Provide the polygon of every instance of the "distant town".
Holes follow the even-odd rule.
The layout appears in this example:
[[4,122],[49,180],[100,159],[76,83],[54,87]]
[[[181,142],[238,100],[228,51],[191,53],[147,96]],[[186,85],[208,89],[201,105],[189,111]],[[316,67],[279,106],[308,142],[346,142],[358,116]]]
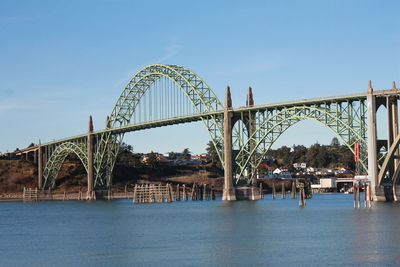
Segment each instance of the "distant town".
[[[340,144],[337,138],[333,138],[330,145],[321,145],[317,143],[307,148],[301,145],[295,145],[291,147],[284,146],[277,149],[271,149],[263,159],[257,171],[257,179],[261,182],[265,181],[265,187],[267,191],[270,184],[269,180],[280,180],[296,178],[306,178],[311,181],[314,192],[348,192],[352,190],[352,178],[357,175],[352,153],[348,148]],[[157,152],[143,153],[134,152],[133,146],[122,143],[114,172],[115,187],[140,182],[162,182],[191,183],[202,180],[215,185],[217,189],[222,185],[223,170],[214,147],[210,141],[206,149],[207,153],[195,154],[191,153],[188,147],[179,152],[173,151],[161,153]],[[12,152],[0,153],[0,182],[2,190],[7,192],[20,191],[23,186],[35,187],[37,170],[35,168],[35,159],[33,154],[23,152],[35,144],[31,144],[25,149],[17,149]],[[85,171],[82,167],[78,158],[71,154],[64,163],[58,178],[58,186],[63,189],[70,187],[75,188],[84,184]]]

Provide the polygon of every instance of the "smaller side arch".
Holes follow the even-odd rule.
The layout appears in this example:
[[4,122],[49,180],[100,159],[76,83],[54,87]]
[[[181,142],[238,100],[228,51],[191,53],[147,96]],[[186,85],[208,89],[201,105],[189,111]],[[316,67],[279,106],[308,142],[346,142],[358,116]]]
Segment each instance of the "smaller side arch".
[[81,144],[76,144],[72,142],[66,142],[60,144],[52,153],[47,162],[45,168],[43,172],[43,189],[48,188],[54,188],[56,179],[62,164],[70,153],[76,154],[84,166],[87,173],[88,168],[86,147]]
[[[278,111],[260,125],[250,138],[249,143],[253,138],[256,143],[255,147],[251,151],[241,150],[236,158],[236,162],[238,162],[239,168],[236,172],[238,176],[236,182],[243,176],[243,172],[248,166],[254,164],[253,168],[257,168],[260,163],[262,158],[267,152],[272,145],[283,132],[296,123],[302,120],[311,119],[320,123],[328,128],[340,138],[353,154],[354,152],[352,145],[355,142],[359,142],[366,148],[366,141],[350,126],[338,117],[328,108],[301,106],[297,107],[292,107]],[[355,138],[350,142],[343,137],[342,132],[350,133],[350,137]],[[258,148],[262,143],[266,143],[266,149],[260,152]],[[256,161],[252,163],[251,158],[259,153],[259,156]],[[367,168],[364,161],[360,162],[366,171]],[[253,176],[249,179],[252,180]]]

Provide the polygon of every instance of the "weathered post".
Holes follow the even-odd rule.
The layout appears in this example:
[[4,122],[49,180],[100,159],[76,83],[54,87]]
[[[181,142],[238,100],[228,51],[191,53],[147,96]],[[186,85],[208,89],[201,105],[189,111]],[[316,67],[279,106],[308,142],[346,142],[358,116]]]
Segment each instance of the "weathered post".
[[232,107],[231,95],[229,85],[226,90],[224,112],[224,186],[222,200],[232,201],[236,200],[236,196],[235,189],[233,185],[232,167],[232,115],[230,111]]
[[137,184],[135,184],[133,196],[133,200],[132,201],[133,203],[137,203]]
[[364,207],[367,207],[367,194],[368,188],[366,183],[364,183]]
[[264,197],[263,187],[263,183],[261,181],[259,186],[260,188],[259,187],[260,193],[260,199],[263,199]]
[[42,189],[43,185],[42,183],[43,179],[43,162],[42,149],[41,142],[39,139],[38,150],[38,188],[41,189]]
[[282,182],[281,187],[282,199],[285,199],[286,198],[286,194],[285,185],[283,181]]
[[187,201],[187,197],[186,186],[184,183],[183,188],[183,192],[182,193],[184,202],[185,201]]
[[291,197],[293,199],[297,198],[296,197],[296,182],[294,181],[292,181]]
[[176,201],[180,201],[181,200],[180,193],[180,186],[181,185],[177,184],[176,189],[177,193],[176,194]]
[[196,185],[197,184],[193,183],[191,195],[191,200],[194,201],[195,199],[195,195]]
[[272,198],[275,199],[276,199],[276,193],[275,184],[273,180],[272,185]]
[[87,165],[88,163],[87,178],[87,199],[90,200],[92,199],[93,185],[93,125],[92,116],[89,116],[88,128],[87,141],[87,150],[88,160]]
[[302,207],[306,205],[305,194],[305,184],[301,185],[300,184],[299,193],[299,206]]

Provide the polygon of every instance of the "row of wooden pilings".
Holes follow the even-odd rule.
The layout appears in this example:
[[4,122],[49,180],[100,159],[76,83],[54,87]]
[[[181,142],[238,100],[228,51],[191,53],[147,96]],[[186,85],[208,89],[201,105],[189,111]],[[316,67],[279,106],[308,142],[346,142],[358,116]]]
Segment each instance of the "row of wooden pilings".
[[[354,208],[361,208],[361,192],[362,186],[361,182],[357,182],[359,183],[353,183],[353,196]],[[363,184],[364,192],[364,200],[363,198],[364,203],[364,207],[368,207],[369,208],[371,207],[372,195],[371,185],[369,183],[365,183]]]
[[213,187],[206,184],[200,185],[194,183],[191,188],[187,188],[185,184],[181,186],[176,184],[176,188],[175,192],[171,184],[162,185],[160,184],[157,185],[153,184],[136,184],[134,188],[133,203],[157,203],[164,202],[183,201],[208,200],[215,200],[215,191]]
[[[301,207],[306,205],[306,198],[304,184],[299,184],[298,193],[299,191],[299,206]],[[291,196],[292,199],[296,199],[296,194],[297,190],[296,181],[292,181],[292,187],[290,192]],[[285,184],[283,183],[281,183],[281,198],[284,199],[286,198],[286,191]],[[276,199],[277,197],[277,193],[275,185],[275,182],[272,182],[272,199]]]

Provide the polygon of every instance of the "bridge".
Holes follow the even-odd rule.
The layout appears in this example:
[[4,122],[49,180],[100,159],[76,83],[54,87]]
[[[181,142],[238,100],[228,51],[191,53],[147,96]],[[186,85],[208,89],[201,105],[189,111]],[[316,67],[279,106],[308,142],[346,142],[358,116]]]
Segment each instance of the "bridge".
[[[400,175],[399,154],[400,136],[398,132],[398,108],[399,90],[393,81],[391,89],[374,91],[370,82],[365,93],[261,105],[254,105],[252,90],[248,87],[246,107],[232,108],[231,93],[227,86],[224,104],[222,104],[210,87],[195,73],[183,66],[154,64],[144,68],[134,75],[122,92],[110,114],[106,119],[104,130],[94,131],[91,116],[89,120],[88,131],[83,134],[51,142],[35,145],[21,153],[33,153],[38,166],[38,187],[43,189],[55,187],[55,182],[62,163],[70,153],[76,154],[87,171],[87,199],[93,198],[95,190],[109,189],[112,185],[112,174],[120,146],[125,133],[153,128],[198,121],[202,121],[218,154],[219,159],[224,167],[224,181],[223,200],[236,200],[236,187],[243,186],[257,188],[258,167],[268,151],[281,134],[298,122],[307,119],[317,121],[328,128],[355,154],[357,173],[367,175],[371,185],[373,199],[377,201],[397,199],[400,195],[399,180]],[[387,140],[377,140],[376,111],[381,105],[387,108],[388,126]],[[382,156],[380,152],[383,147],[387,152]]]

